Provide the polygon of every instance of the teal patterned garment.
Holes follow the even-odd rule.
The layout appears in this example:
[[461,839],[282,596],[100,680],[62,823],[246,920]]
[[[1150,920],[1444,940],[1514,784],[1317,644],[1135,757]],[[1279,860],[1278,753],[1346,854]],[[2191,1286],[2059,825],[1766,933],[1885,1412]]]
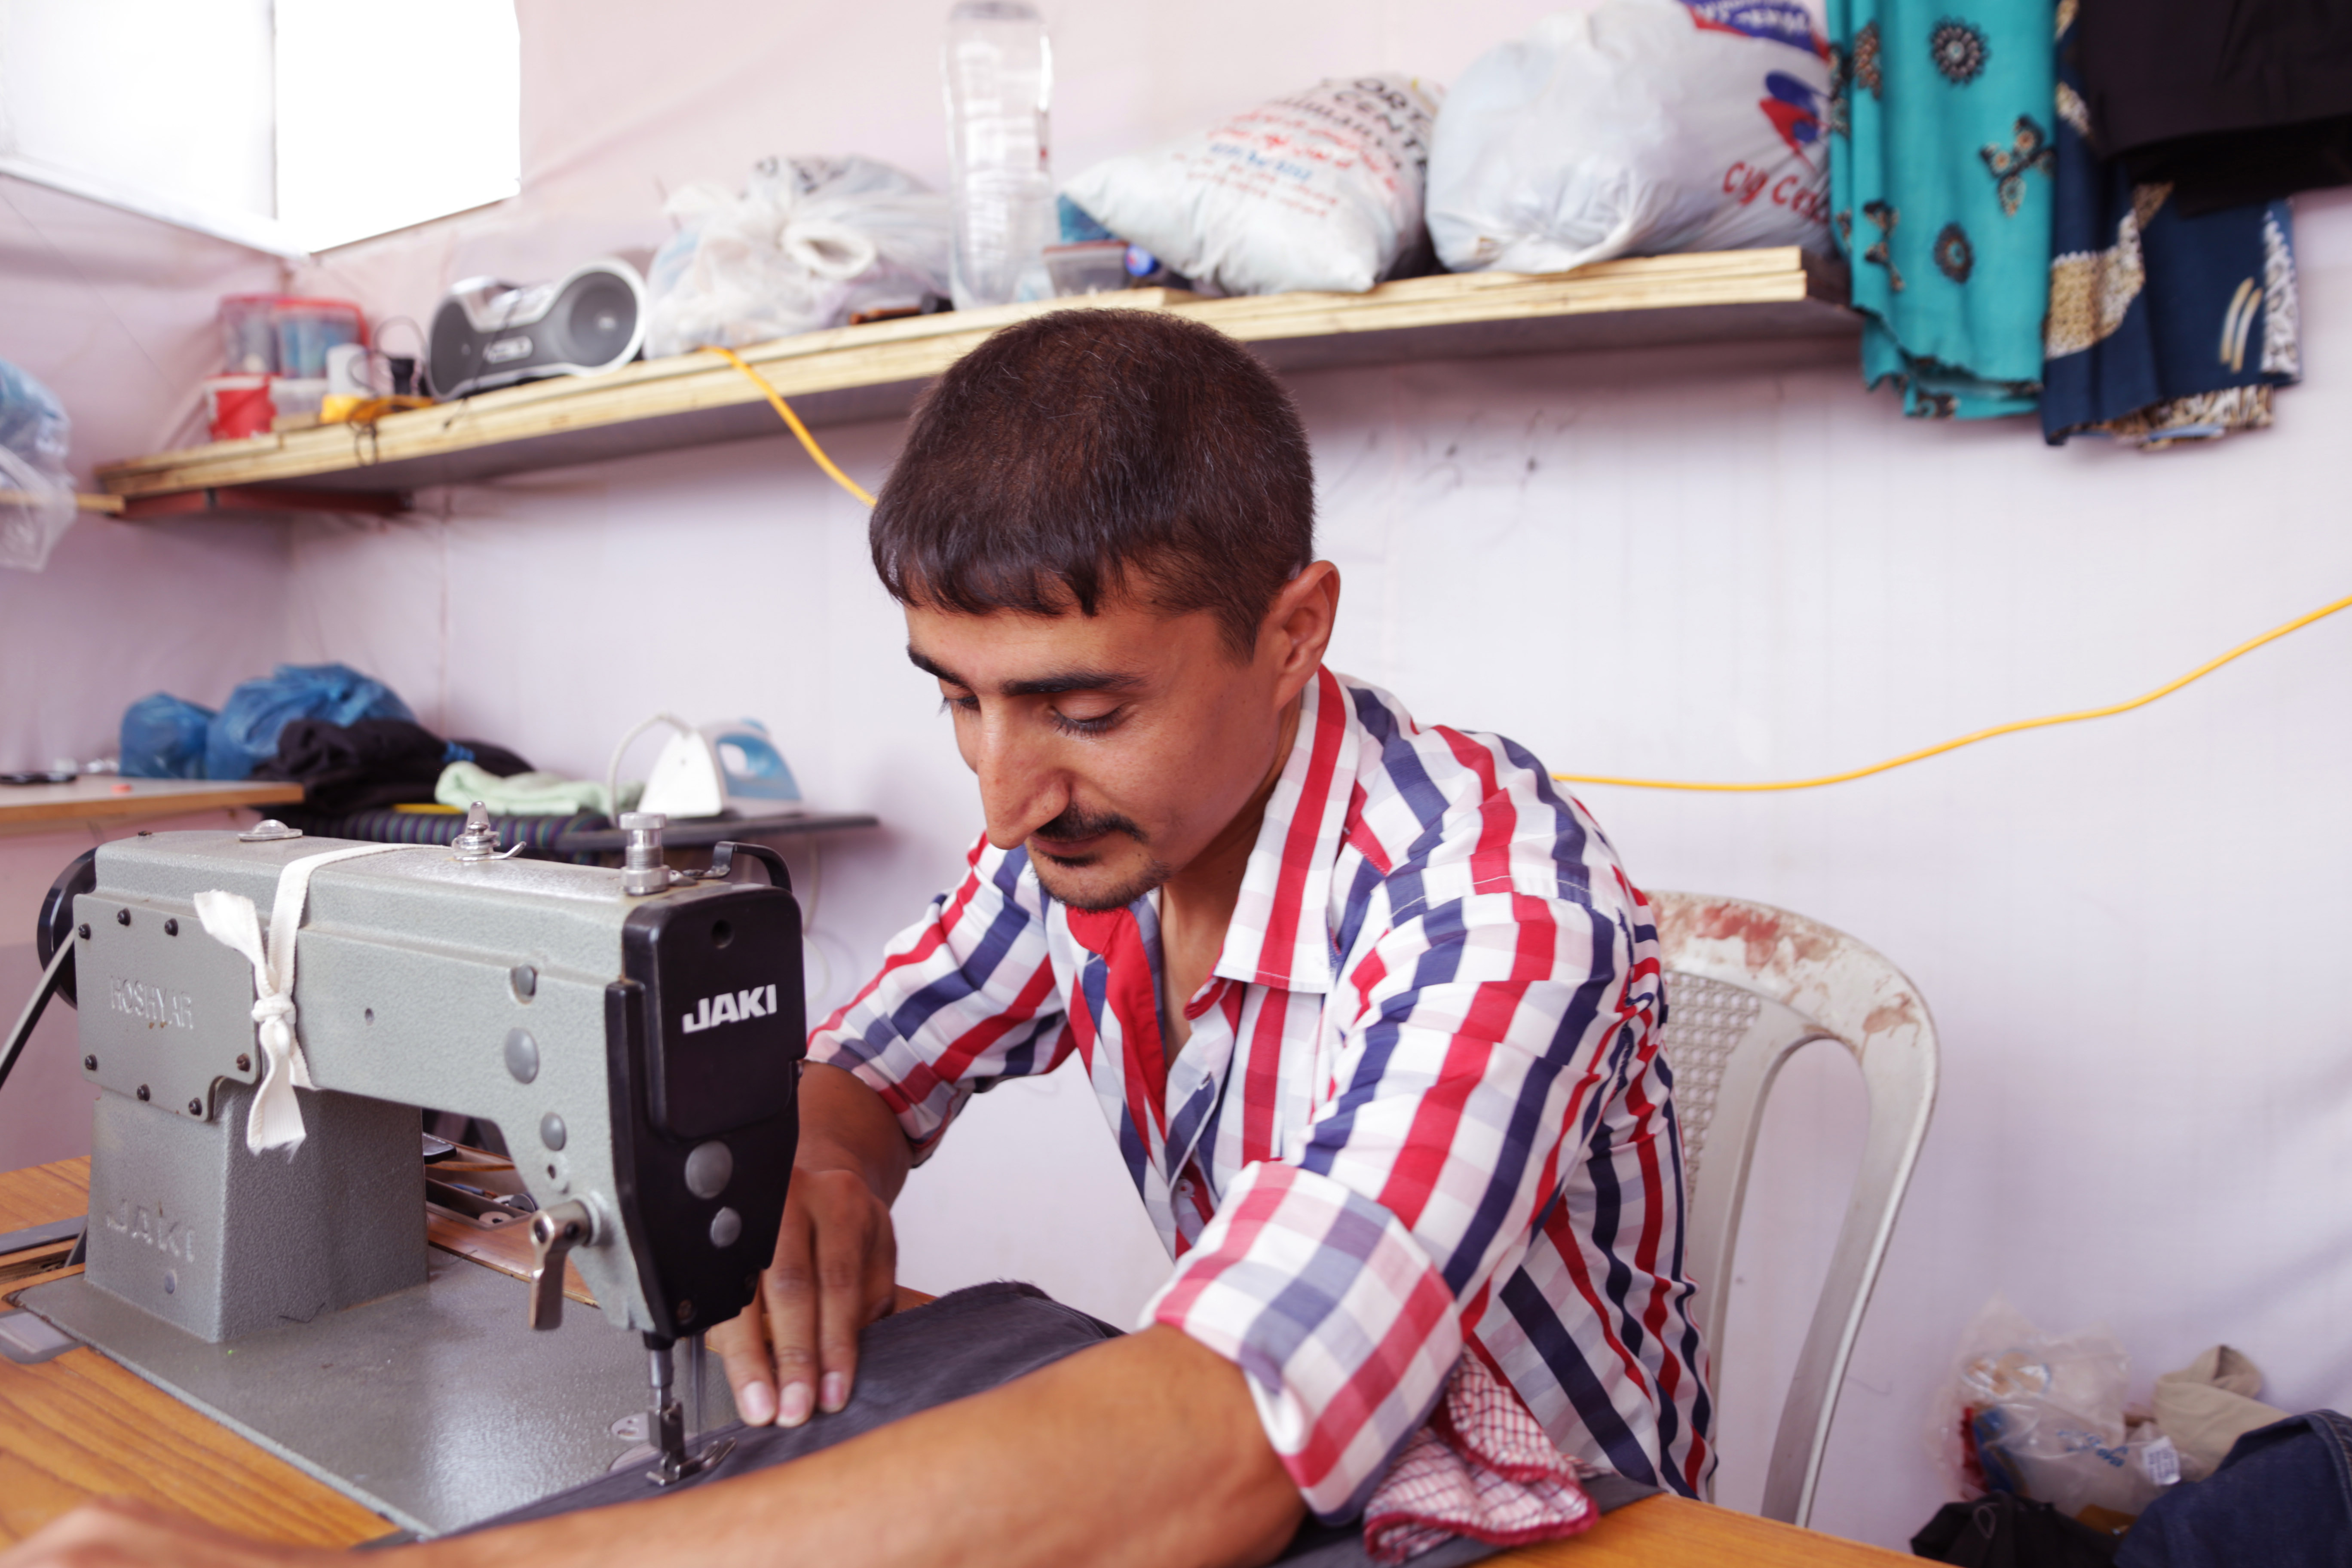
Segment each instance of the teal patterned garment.
[[1892,381],[1905,392],[1906,414],[1932,417],[1989,417],[2032,412],[2039,395],[2048,292],[2054,163],[2054,0],[1827,0],[1832,46],[1831,168],[1833,227],[1853,270],[1853,303],[1866,315],[1862,363],[1867,386]]

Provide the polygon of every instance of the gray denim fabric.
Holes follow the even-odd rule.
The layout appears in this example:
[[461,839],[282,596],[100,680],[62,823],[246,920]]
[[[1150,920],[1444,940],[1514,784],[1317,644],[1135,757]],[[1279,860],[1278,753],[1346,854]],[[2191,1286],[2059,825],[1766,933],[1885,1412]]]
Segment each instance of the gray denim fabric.
[[[816,1452],[912,1414],[993,1388],[1118,1334],[1120,1331],[1056,1301],[1027,1284],[1000,1282],[961,1289],[925,1306],[883,1319],[862,1333],[856,1386],[848,1408],[791,1429],[731,1426],[720,1430],[737,1440],[734,1451],[714,1470],[657,1495],[636,1468],[593,1480],[473,1527],[484,1530],[714,1484]],[[1372,1568],[1359,1525],[1322,1526],[1309,1519],[1277,1562],[1298,1568]],[[1458,1537],[1412,1560],[1413,1568],[1456,1568],[1494,1555],[1498,1548]],[[1586,1489],[1604,1512],[1655,1489],[1608,1477]]]

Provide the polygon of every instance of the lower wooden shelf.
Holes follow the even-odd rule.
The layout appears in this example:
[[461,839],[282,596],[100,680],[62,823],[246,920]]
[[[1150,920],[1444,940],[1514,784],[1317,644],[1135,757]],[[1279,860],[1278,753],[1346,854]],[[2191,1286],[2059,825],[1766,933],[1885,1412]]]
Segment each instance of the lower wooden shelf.
[[[903,416],[927,382],[998,328],[1049,310],[1075,307],[1163,310],[1199,320],[1249,343],[1278,372],[1426,360],[1858,333],[1843,264],[1790,247],[1622,259],[1555,275],[1451,274],[1388,283],[1360,295],[1299,293],[1214,300],[1158,289],[886,321],[805,334],[742,351],[812,426]],[[716,356],[696,353],[639,363],[602,375],[545,381],[385,417],[373,426],[327,426],[135,458],[100,468],[99,478],[131,518],[253,509],[386,511],[398,492],[660,450],[784,434],[757,387]]]
[[304,789],[299,784],[257,781],[219,782],[121,778],[113,774],[89,774],[67,784],[0,786],[0,837],[58,831],[78,827],[110,827],[131,822],[223,809],[299,803],[303,798]]

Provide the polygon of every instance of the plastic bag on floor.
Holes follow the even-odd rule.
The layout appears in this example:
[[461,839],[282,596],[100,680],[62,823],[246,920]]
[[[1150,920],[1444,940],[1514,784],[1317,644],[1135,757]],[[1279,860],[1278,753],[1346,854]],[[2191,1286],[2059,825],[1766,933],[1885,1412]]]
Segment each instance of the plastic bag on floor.
[[75,490],[66,468],[70,423],[60,403],[45,385],[15,365],[0,360],[0,566],[37,572],[42,570],[58,540],[76,520]]
[[2131,1378],[2127,1353],[2103,1326],[2063,1335],[2046,1335],[1997,1295],[1979,1314],[1963,1336],[1953,1375],[1935,1399],[1929,1443],[1951,1490],[1964,1500],[2000,1491],[2045,1502],[2073,1519],[2090,1507],[2132,1517],[2179,1477],[2178,1452],[2151,1422],[2128,1425],[2125,1404]]
[[756,166],[740,197],[705,183],[688,186],[671,198],[666,209],[682,226],[658,251],[649,269],[648,356],[679,353],[707,343],[738,347],[846,323],[853,312],[924,305],[929,299],[948,297],[951,230],[949,200],[898,168],[866,157],[766,159]]
[[1327,81],[1232,117],[1204,132],[1096,164],[1068,182],[1067,195],[1104,226],[1210,291],[1245,295],[1296,290],[1363,291],[1426,253],[1422,202],[1429,135],[1444,90],[1433,82],[1390,74]]
[[1434,129],[1429,167],[1428,222],[1438,257],[1450,270],[1558,271],[1619,256],[1795,244],[1827,251],[1827,46],[1798,0],[1611,0],[1591,13],[1564,12],[1543,19],[1528,37],[1491,49],[1457,79]]
[[363,719],[414,720],[408,706],[384,684],[339,663],[315,666],[280,665],[271,676],[238,684],[208,730],[204,776],[217,780],[247,778],[258,764],[277,755],[280,730],[296,719],[315,718],[345,727]]

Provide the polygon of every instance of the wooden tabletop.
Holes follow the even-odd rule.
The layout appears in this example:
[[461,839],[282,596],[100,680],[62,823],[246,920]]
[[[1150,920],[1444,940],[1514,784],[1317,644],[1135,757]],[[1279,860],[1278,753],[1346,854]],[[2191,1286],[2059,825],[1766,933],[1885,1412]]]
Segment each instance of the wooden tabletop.
[[[136,1497],[263,1540],[329,1547],[349,1546],[389,1532],[388,1521],[231,1432],[85,1347],[29,1368],[0,1359],[0,1548],[22,1539],[81,1501],[107,1495]],[[1579,1538],[1517,1550],[1489,1560],[1497,1568],[1714,1568],[1731,1562],[1758,1568],[1886,1568],[1914,1560],[1881,1549],[1663,1494],[1612,1511]],[[77,1159],[0,1174],[0,1234],[79,1215],[87,1208],[88,1160]],[[10,1291],[58,1274],[9,1280]]]
[[[0,1546],[17,1542],[79,1503],[100,1496],[130,1496],[270,1542],[343,1547],[389,1532],[389,1522],[85,1347],[32,1367],[0,1360]],[[0,1174],[0,1233],[79,1215],[87,1209],[88,1161],[79,1159]],[[52,1273],[9,1281],[9,1291],[59,1276]]]
[[299,803],[304,790],[299,784],[257,781],[206,781],[127,779],[112,774],[86,774],[68,784],[0,785],[0,836],[52,831],[77,826],[110,826],[131,821],[226,808]]

